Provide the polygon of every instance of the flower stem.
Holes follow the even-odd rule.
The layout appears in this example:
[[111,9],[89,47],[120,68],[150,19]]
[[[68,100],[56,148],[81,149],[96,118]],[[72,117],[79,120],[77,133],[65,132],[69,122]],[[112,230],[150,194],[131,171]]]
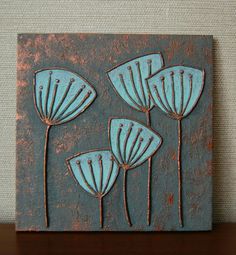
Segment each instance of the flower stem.
[[151,121],[150,110],[149,110],[147,111],[146,112],[146,122],[148,127],[151,127]]
[[126,219],[130,227],[132,226],[132,224],[130,218],[128,207],[127,200],[127,190],[126,192],[127,188],[127,170],[124,170],[123,185],[123,196],[124,206]]
[[[148,175],[147,192],[147,224],[149,227],[151,220],[151,183],[152,167],[152,157],[149,157],[148,162]],[[150,111],[147,111],[146,114],[146,118],[147,126],[150,127],[151,125],[151,120]]]
[[101,195],[99,198],[99,204],[100,218],[100,227],[103,228],[103,198]]
[[45,134],[44,154],[44,163],[43,161],[44,168],[43,172],[44,178],[44,211],[45,227],[47,228],[49,226],[48,213],[48,206],[47,189],[47,165],[48,151],[48,147],[49,133],[51,125],[47,125],[46,131]]
[[178,120],[178,209],[179,221],[180,227],[183,227],[182,210],[182,175],[181,170],[182,172],[181,159],[181,145],[182,135],[181,120]]

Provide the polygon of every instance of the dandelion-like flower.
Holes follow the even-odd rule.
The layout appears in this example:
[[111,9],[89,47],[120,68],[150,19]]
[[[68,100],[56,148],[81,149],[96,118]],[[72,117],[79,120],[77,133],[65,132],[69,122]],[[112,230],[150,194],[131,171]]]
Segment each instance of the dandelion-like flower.
[[153,108],[154,104],[151,97],[147,87],[146,79],[151,75],[163,67],[163,59],[160,53],[155,53],[153,54],[149,54],[139,57],[134,58],[113,68],[107,72],[109,78],[115,90],[121,98],[133,108],[138,111],[145,112],[143,113],[149,114],[149,111]]
[[182,185],[181,162],[181,142],[182,133],[181,120],[190,114],[191,112],[197,104],[202,92],[204,85],[204,80],[205,74],[204,70],[183,66],[175,66],[171,67],[165,68],[157,72],[147,79],[149,87],[150,93],[153,99],[156,106],[164,112],[170,117],[178,121],[178,202],[179,223],[181,227],[183,226],[182,209]]
[[47,182],[47,151],[50,126],[53,126],[65,123],[75,118],[80,114],[85,111],[94,100],[96,96],[96,93],[93,87],[83,78],[77,74],[63,69],[44,69],[36,72],[34,79],[34,101],[36,110],[43,123],[47,126],[45,135],[44,156],[44,197],[45,219],[45,224],[48,228]]
[[129,225],[132,225],[130,218],[127,202],[126,185],[127,187],[127,171],[136,167],[140,165],[144,162],[156,152],[159,148],[162,142],[160,135],[151,129],[136,121],[126,119],[112,118],[109,122],[109,139],[112,152],[119,163],[120,167],[124,170],[123,187],[124,206],[126,218]]
[[99,200],[100,216],[100,226],[103,227],[103,198],[111,189],[115,182],[119,172],[119,167],[115,160],[113,154],[108,150],[96,150],[78,154],[72,157],[67,160],[68,167],[70,170],[74,178],[79,184],[83,189],[91,195]]

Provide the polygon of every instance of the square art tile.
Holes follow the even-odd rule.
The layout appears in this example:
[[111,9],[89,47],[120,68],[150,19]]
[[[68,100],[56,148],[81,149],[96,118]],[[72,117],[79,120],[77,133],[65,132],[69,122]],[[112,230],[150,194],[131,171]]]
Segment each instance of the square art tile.
[[16,213],[16,231],[186,231],[211,230],[212,221],[212,36],[202,36],[127,34],[19,34],[18,39],[17,80],[17,118]]

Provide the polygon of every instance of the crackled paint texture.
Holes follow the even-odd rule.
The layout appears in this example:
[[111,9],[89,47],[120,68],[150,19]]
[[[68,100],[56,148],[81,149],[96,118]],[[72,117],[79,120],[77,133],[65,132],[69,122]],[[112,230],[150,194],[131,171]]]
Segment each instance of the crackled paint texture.
[[[16,188],[17,192],[16,227],[18,231],[135,231],[207,230],[211,229],[212,217],[212,106],[212,36],[137,35],[69,34],[19,34],[18,39],[17,85],[17,147]],[[177,123],[169,118],[156,107],[152,111],[152,127],[163,137],[163,143],[157,154],[153,158],[152,185],[152,211],[151,226],[146,226],[147,162],[130,172],[128,176],[128,197],[133,226],[130,228],[127,224],[124,216],[122,194],[122,174],[120,173],[114,186],[106,196],[104,207],[104,229],[99,228],[99,212],[95,198],[91,197],[75,182],[67,168],[65,159],[80,152],[109,147],[108,132],[108,117],[132,118],[145,123],[145,114],[135,111],[116,94],[109,81],[106,72],[120,63],[139,56],[157,52],[161,52],[164,60],[165,67],[173,65],[184,65],[204,69],[206,74],[203,93],[195,109],[182,122],[183,135],[182,142],[183,208],[184,227],[180,228],[178,222],[178,193],[176,163],[177,165]],[[43,190],[43,154],[45,126],[38,117],[34,109],[33,96],[33,72],[46,67],[57,67],[64,68],[77,73],[89,80],[97,92],[97,98],[89,108],[77,118],[54,129],[50,134],[50,139],[48,165],[48,198],[50,226],[46,229],[44,225]]]

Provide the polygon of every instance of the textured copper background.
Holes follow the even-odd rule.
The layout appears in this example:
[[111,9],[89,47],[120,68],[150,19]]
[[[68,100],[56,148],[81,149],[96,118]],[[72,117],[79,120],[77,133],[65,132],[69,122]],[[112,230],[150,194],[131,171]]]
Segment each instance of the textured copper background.
[[[165,66],[177,64],[183,64],[206,69],[205,88],[197,106],[191,114],[182,121],[183,133],[183,205],[185,224],[183,230],[207,230],[211,227],[212,215],[211,199],[212,195],[212,58],[212,37],[208,36],[125,35],[77,34],[23,34],[18,36],[17,91],[17,204],[16,212],[17,230],[44,230],[43,203],[43,140],[45,128],[36,114],[33,104],[33,72],[41,68],[55,66],[67,68],[80,74],[91,82],[97,91],[98,97],[90,108],[75,120],[52,129],[50,140],[48,167],[48,198],[49,202],[50,226],[48,230],[59,231],[68,230],[99,230],[99,213],[96,199],[89,197],[74,181],[67,170],[65,159],[78,152],[99,148],[108,147],[107,128],[108,118],[114,116],[129,117],[145,122],[145,116],[141,113],[135,111],[117,96],[108,80],[105,72],[113,66],[135,56],[157,51],[161,51],[164,58]],[[177,137],[176,133],[177,123],[155,108],[152,112],[152,126],[163,136],[163,145],[153,159],[152,212],[152,223],[151,227],[146,227],[146,197],[147,163],[130,172],[128,178],[128,197],[134,226],[130,229],[125,221],[122,204],[122,175],[120,174],[114,187],[104,200],[104,230],[179,230],[178,221],[176,156]]]

